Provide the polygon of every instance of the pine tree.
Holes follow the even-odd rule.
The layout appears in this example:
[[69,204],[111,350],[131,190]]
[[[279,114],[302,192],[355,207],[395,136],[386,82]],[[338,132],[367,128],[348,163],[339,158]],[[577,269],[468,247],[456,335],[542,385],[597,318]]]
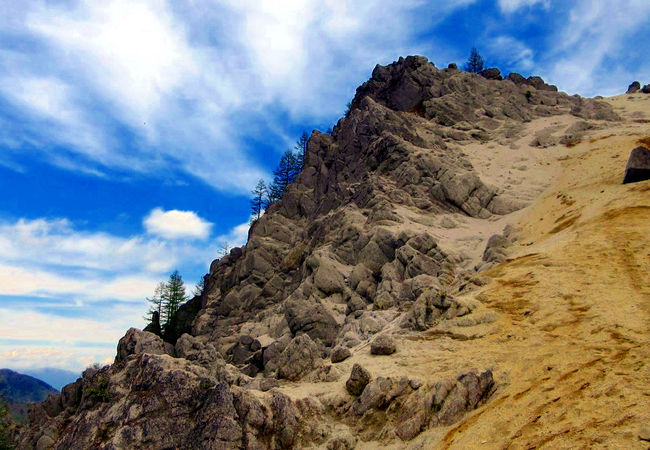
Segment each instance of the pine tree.
[[266,205],[279,201],[282,197],[288,185],[292,183],[300,171],[299,161],[297,159],[295,154],[291,150],[287,150],[283,155],[278,166],[274,171],[274,179],[269,189]]
[[193,292],[194,297],[198,296],[202,296],[204,292],[205,288],[205,277],[201,277],[199,281],[195,286]]
[[153,317],[154,313],[157,313],[159,318],[161,318],[163,313],[163,297],[165,289],[165,282],[161,282],[155,287],[154,293],[152,297],[146,299],[151,305],[148,314],[149,318]]
[[170,276],[168,281],[159,283],[154,292],[153,296],[147,299],[151,304],[148,314],[148,318],[150,321],[145,330],[164,337],[167,340],[175,331],[177,319],[177,314],[180,308],[188,299],[186,295],[184,283],[181,276],[178,271],[174,271]]
[[165,286],[165,293],[163,297],[163,310],[165,314],[163,328],[163,332],[175,325],[177,313],[181,305],[187,301],[184,283],[181,276],[177,270],[171,274],[169,279]]
[[251,206],[252,214],[255,220],[259,220],[262,212],[265,206],[265,200],[267,196],[267,188],[264,180],[260,179],[255,187],[252,191],[253,197],[251,201]]
[[304,166],[309,136],[306,132],[303,132],[300,138],[298,139],[294,148],[296,152],[297,164],[301,171]]
[[475,47],[471,51],[470,55],[465,66],[465,71],[473,73],[477,73],[481,72],[484,68],[484,60]]

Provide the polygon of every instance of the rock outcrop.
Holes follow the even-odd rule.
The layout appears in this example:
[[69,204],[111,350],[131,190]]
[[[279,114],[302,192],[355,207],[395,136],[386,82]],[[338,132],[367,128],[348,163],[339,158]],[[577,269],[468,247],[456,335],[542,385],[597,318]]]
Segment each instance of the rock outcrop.
[[[470,244],[486,251],[475,259],[444,247],[431,231],[432,218],[445,214],[484,223],[524,207],[526,203],[508,198],[501,188],[484,180],[462,147],[495,141],[513,128],[543,117],[568,115],[585,120],[618,120],[609,104],[562,93],[539,78],[511,74],[503,80],[498,70],[489,69],[481,75],[466,73],[452,67],[440,70],[423,57],[415,56],[373,69],[371,79],[358,88],[347,113],[328,134],[315,131],[309,139],[303,170],[281,199],[250,227],[248,243],[211,263],[203,295],[189,302],[167,345],[155,334],[131,329],[120,342],[114,365],[88,372],[49,403],[33,407],[30,423],[19,436],[22,447],[85,448],[286,448],[321,445],[332,449],[355,444],[355,433],[362,439],[411,439],[428,428],[452,424],[468,412],[488,401],[498,381],[484,367],[443,379],[419,380],[373,372],[374,379],[357,362],[359,356],[385,361],[402,356],[405,333],[418,334],[447,323],[478,323],[471,303],[461,301],[460,294],[472,290],[475,268],[503,260],[512,235]],[[332,396],[313,396],[291,388],[299,382],[327,383]],[[353,366],[349,380],[341,376]]]
[[643,147],[634,148],[631,153],[626,166],[623,184],[638,182],[650,179],[650,149]]
[[631,94],[636,93],[641,90],[641,85],[638,81],[634,81],[634,82],[630,84],[626,92],[627,94]]

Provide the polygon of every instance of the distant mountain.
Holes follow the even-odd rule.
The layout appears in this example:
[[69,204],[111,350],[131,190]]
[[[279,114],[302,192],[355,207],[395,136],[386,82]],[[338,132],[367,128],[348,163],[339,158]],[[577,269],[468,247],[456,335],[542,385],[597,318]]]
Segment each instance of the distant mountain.
[[8,369],[0,369],[0,398],[3,402],[7,403],[12,414],[20,421],[25,418],[26,408],[27,404],[41,402],[47,398],[49,394],[58,392],[56,389],[43,381],[28,375],[21,374]]
[[70,383],[72,383],[82,375],[78,372],[54,368],[50,368],[46,367],[42,368],[25,370],[24,374],[28,375],[43,381],[60,391],[62,387]]

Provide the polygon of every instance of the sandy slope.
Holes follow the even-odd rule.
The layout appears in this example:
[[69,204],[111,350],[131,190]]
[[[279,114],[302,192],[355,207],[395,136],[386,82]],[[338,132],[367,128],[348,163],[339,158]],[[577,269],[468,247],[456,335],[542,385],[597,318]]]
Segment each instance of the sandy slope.
[[[561,164],[557,172],[550,161],[549,179],[556,178],[542,195],[519,218],[521,234],[509,260],[487,272],[493,280],[477,297],[486,307],[500,314],[493,333],[478,340],[455,343],[445,362],[473,361],[479,368],[482,362],[494,366],[500,385],[490,402],[451,428],[422,434],[411,446],[415,448],[566,448],[648,448],[650,444],[639,440],[637,435],[641,424],[650,422],[650,246],[650,181],[629,185],[621,185],[627,157],[639,138],[650,135],[650,127],[643,112],[650,112],[650,97],[638,95],[607,99],[625,119],[624,123],[594,132],[592,138],[571,149],[559,146],[545,150]],[[447,339],[427,343],[434,348]]]
[[650,424],[650,328],[650,181],[625,186],[621,184],[627,157],[639,138],[650,135],[650,96],[636,95],[607,99],[625,119],[622,123],[603,123],[604,128],[589,131],[582,143],[569,149],[562,144],[543,149],[528,145],[540,130],[563,129],[577,120],[569,115],[532,121],[516,137],[483,147],[476,145],[463,148],[484,178],[505,188],[515,198],[533,202],[530,206],[512,215],[487,221],[450,216],[456,227],[432,227],[443,248],[471,257],[468,265],[480,257],[486,239],[509,223],[517,224],[519,236],[508,260],[486,272],[490,283],[460,300],[478,305],[474,313],[423,333],[401,335],[398,353],[390,357],[373,357],[362,344],[350,359],[336,366],[345,375],[336,383],[304,383],[283,387],[284,391],[297,398],[311,394],[322,398],[344,396],[343,385],[353,363],[359,362],[375,375],[420,377],[426,384],[469,370],[493,369],[498,387],[488,402],[452,427],[430,429],[411,441],[359,442],[357,448],[496,448],[501,449],[564,448],[649,448],[650,443],[638,440],[640,424]]

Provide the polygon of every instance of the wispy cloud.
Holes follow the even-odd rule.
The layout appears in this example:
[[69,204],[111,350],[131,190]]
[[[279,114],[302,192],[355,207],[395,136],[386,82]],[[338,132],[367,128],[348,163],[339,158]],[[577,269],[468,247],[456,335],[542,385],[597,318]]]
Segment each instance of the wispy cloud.
[[540,5],[545,8],[549,8],[550,4],[550,0],[498,0],[498,3],[502,11],[506,13],[512,13],[518,10],[526,7],[530,7],[536,5]]
[[511,68],[515,68],[522,71],[530,71],[534,66],[534,54],[533,50],[521,41],[510,36],[498,36],[487,41],[487,49],[493,57],[506,64]]
[[151,0],[75,0],[59,3],[40,1],[2,7],[6,18],[0,20],[0,31],[10,38],[2,48],[4,65],[0,72],[0,96],[17,108],[20,119],[19,131],[38,145],[19,144],[20,151],[44,154],[47,161],[65,168],[105,176],[110,169],[155,174],[171,168],[184,171],[224,191],[247,193],[256,180],[266,175],[244,137],[266,133],[265,142],[283,144],[285,129],[276,134],[274,123],[284,121],[320,123],[337,119],[355,88],[378,62],[388,63],[402,54],[421,51],[427,46],[417,39],[418,34],[456,9],[472,4],[474,0],[428,3],[417,0],[386,4],[370,1],[215,0],[210,2]]

